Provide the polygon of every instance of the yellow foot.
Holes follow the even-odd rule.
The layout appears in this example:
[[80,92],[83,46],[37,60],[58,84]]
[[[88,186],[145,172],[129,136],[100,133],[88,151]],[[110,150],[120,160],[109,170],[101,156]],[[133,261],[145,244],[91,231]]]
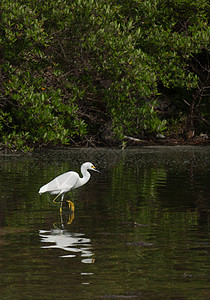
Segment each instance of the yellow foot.
[[68,202],[69,206],[69,209],[72,210],[73,213],[75,209],[75,207],[72,201],[68,200],[65,201]]
[[54,204],[62,203],[62,201],[55,201],[55,198],[53,201]]
[[67,225],[70,225],[74,219],[74,211],[70,216],[69,214],[69,219]]

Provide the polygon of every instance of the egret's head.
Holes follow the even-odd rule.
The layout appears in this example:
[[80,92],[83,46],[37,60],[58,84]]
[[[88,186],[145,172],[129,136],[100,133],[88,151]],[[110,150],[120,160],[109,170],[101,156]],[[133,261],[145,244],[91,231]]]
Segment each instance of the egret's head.
[[92,170],[100,173],[96,168],[91,162],[87,162],[83,164],[82,167],[87,169],[88,170]]
[[91,166],[91,170],[95,171],[100,173],[100,170],[99,172],[93,164]]

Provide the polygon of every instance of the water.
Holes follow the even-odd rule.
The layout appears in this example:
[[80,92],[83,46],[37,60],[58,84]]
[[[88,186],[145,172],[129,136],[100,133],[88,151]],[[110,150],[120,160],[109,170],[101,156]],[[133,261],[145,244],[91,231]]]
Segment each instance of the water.
[[[209,209],[210,189],[210,147],[146,147],[129,149],[124,151],[107,149],[88,149],[61,151],[57,150],[37,151],[30,156],[8,155],[0,155],[0,299],[7,299],[210,299],[209,239],[210,227]],[[63,215],[59,214],[59,206],[52,203],[52,196],[45,194],[40,197],[37,192],[41,186],[56,176],[71,169],[77,171],[83,161],[92,161],[102,174],[93,172],[90,180],[86,185],[65,196],[74,200],[76,209],[74,215],[69,212],[68,206],[64,205]]]

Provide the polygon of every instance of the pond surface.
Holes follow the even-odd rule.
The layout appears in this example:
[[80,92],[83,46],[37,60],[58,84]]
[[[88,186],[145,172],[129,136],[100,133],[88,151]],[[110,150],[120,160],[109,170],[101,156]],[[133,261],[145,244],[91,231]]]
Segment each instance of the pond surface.
[[[210,227],[210,147],[145,147],[120,150],[110,149],[51,150],[34,152],[31,156],[7,155],[0,155],[0,299],[6,299],[192,299],[210,299],[209,235]],[[38,191],[41,186],[60,174],[70,170],[79,171],[81,163],[91,161],[102,173],[93,172],[90,181],[84,186],[66,195],[66,199],[74,200],[75,214],[70,213],[67,203],[63,208],[63,214],[59,213],[59,205],[52,202],[53,196],[46,194],[39,196]]]

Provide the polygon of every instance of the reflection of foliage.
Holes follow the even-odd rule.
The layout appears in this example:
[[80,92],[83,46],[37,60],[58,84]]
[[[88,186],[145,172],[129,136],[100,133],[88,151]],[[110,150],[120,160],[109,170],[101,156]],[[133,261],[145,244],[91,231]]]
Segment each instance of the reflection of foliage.
[[112,185],[112,198],[116,199],[120,198],[122,202],[128,202],[134,204],[140,204],[139,201],[152,199],[153,201],[158,199],[157,198],[158,193],[157,188],[161,185],[165,185],[167,176],[166,170],[162,168],[143,169],[139,169],[137,165],[134,173],[134,168],[128,168],[123,164],[122,160],[121,163],[113,170]]
[[[208,167],[204,170],[202,162],[206,161],[206,167],[208,164],[207,152],[191,151],[176,151],[171,148],[164,151],[155,151],[146,153],[144,158],[137,150],[132,160],[132,152],[126,152],[121,161],[115,164],[109,177],[111,181],[105,188],[106,199],[98,201],[98,207],[103,215],[107,214],[112,217],[115,224],[111,225],[115,227],[125,221],[133,221],[149,225],[159,223],[159,219],[164,221],[166,225],[166,231],[168,226],[175,229],[177,221],[179,222],[184,231],[191,224],[197,225],[199,218],[199,206],[206,206],[206,190],[196,188],[200,185],[205,186],[205,182],[208,177]],[[189,209],[186,215],[186,209]],[[185,212],[181,215],[182,210]],[[171,224],[167,224],[170,220]]]
[[152,169],[148,171],[146,168],[142,174],[142,179],[141,190],[143,195],[145,199],[151,198],[155,199],[157,196],[157,187],[159,187],[161,185],[165,185],[166,183],[167,174],[165,169],[160,169]]

